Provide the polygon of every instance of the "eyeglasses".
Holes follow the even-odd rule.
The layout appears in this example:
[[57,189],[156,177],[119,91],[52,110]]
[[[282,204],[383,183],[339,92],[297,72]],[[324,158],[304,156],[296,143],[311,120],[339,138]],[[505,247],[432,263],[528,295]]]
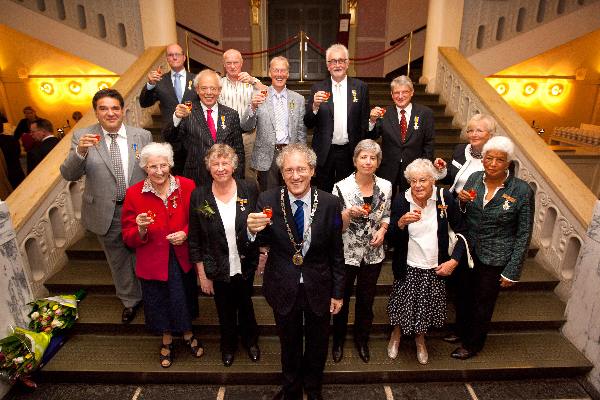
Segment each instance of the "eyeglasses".
[[332,60],[327,60],[327,63],[330,65],[343,65],[347,63],[348,61],[348,59],[330,59]]
[[175,58],[182,57],[183,55],[183,53],[167,53],[167,58]]
[[296,173],[299,175],[305,175],[309,173],[310,171],[310,169],[305,167],[300,167],[296,169],[291,168],[287,168],[282,171],[284,176],[293,176],[295,172]]
[[221,89],[218,87],[208,87],[203,86],[199,87],[199,90],[204,93],[211,92],[215,93],[219,91]]
[[480,129],[467,129],[466,133],[469,134],[476,133],[480,134],[488,132],[488,131]]
[[170,168],[169,164],[165,164],[167,163],[163,164],[153,165],[148,165],[147,167],[149,171],[156,172],[160,170],[166,170]]
[[427,178],[422,178],[418,179],[409,179],[410,186],[419,184],[421,185],[425,185],[431,180]]

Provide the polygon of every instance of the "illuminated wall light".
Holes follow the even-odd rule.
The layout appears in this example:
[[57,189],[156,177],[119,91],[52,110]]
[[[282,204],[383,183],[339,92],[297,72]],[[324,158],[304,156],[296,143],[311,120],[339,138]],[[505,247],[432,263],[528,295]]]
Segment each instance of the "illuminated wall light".
[[99,90],[108,89],[110,86],[108,82],[102,81],[100,82],[98,82],[98,88]]
[[528,83],[524,86],[523,95],[525,96],[529,96],[535,93],[537,89],[537,84],[535,83]]
[[44,93],[48,95],[50,95],[54,93],[54,88],[52,84],[48,82],[42,82],[40,86],[40,90]]
[[81,83],[80,83],[76,81],[70,81],[68,85],[69,90],[74,94],[77,94],[81,92]]
[[562,94],[564,89],[563,85],[559,84],[553,84],[555,85],[551,85],[549,89],[549,94],[553,96],[558,96]]
[[497,94],[503,95],[507,94],[509,89],[509,85],[505,83],[498,83],[500,84],[496,85],[496,91],[499,93]]

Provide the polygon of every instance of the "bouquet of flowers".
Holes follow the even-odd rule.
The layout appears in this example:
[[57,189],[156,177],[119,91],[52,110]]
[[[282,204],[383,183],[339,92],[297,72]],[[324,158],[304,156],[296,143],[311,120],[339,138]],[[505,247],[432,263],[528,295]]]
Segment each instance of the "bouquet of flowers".
[[0,340],[0,376],[12,383],[18,380],[29,381],[28,376],[37,368],[50,341],[50,335],[42,332],[40,333],[31,331],[18,327],[13,329],[13,334],[6,337]]
[[73,295],[66,295],[54,296],[37,300],[28,304],[32,305],[32,309],[29,315],[31,319],[28,327],[36,332],[44,332],[49,334],[53,334],[68,329],[73,326],[78,317],[77,308],[77,302],[85,296],[84,290],[80,290]]

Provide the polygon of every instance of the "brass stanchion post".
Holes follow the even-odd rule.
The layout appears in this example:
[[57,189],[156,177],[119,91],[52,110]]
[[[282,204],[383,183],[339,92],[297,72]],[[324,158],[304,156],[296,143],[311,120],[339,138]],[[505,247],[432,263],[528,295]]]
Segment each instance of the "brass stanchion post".
[[186,52],[187,70],[190,71],[190,66],[189,47],[189,33],[186,29],[185,34],[185,40]]
[[408,57],[407,72],[407,77],[411,78],[410,77],[410,66],[411,60],[412,42],[413,33],[412,31],[410,32],[409,41]]
[[304,53],[305,35],[303,31],[301,30],[299,34],[300,35],[300,39],[299,43],[300,47],[300,69],[299,67],[300,77],[299,82],[304,82],[303,63],[304,65]]

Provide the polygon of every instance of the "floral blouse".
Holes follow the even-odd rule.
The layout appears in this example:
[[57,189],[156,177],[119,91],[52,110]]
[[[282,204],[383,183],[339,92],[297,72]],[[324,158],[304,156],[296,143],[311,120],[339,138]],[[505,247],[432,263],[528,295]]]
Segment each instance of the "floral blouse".
[[[380,228],[382,223],[390,223],[390,213],[392,186],[389,181],[375,176],[375,182],[373,190],[373,199],[371,205],[371,211],[366,218],[351,218],[348,228],[343,234],[345,264],[359,266],[363,260],[365,264],[375,264],[383,261],[385,254],[383,246],[375,248],[369,244],[372,239],[372,235]],[[363,196],[355,180],[355,172],[333,186],[333,194],[341,198],[342,210],[354,206],[362,207],[364,203]]]

